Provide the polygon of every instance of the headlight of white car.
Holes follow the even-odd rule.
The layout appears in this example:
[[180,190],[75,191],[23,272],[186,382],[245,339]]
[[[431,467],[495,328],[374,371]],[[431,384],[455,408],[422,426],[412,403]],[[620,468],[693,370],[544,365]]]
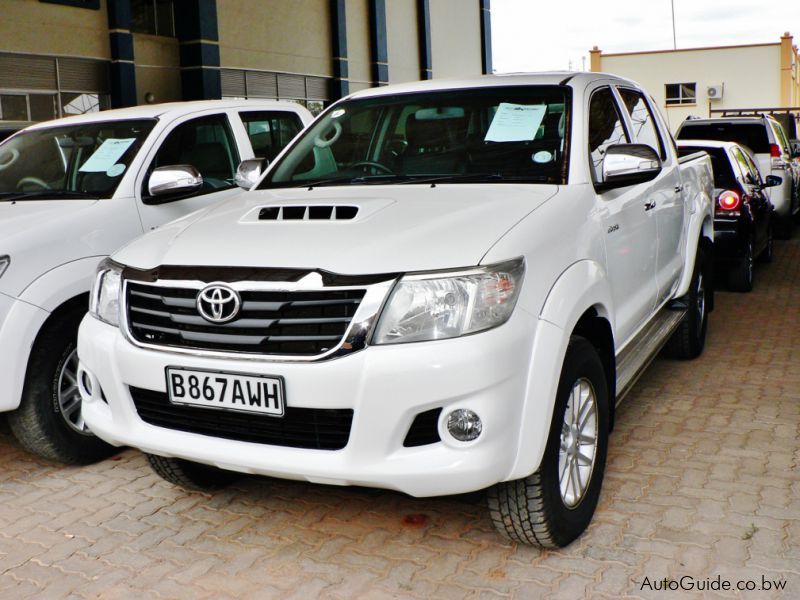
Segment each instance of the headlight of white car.
[[392,344],[453,338],[486,330],[504,324],[513,312],[521,287],[525,269],[524,260],[520,258],[507,262],[463,271],[416,274],[406,276],[396,285],[382,312],[373,337],[373,344]]
[[0,256],[0,278],[4,274],[10,263],[10,257],[6,255],[4,256]]
[[119,325],[121,282],[122,267],[109,259],[105,259],[98,267],[90,298],[90,314],[102,321],[115,326]]

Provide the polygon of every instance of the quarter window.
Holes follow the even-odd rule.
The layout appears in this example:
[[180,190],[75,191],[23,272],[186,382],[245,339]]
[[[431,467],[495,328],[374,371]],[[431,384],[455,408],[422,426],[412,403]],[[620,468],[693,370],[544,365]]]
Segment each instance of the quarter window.
[[657,151],[663,160],[666,158],[664,146],[657,129],[653,115],[642,94],[633,90],[625,89],[619,90],[629,114],[632,122],[633,134],[638,143],[648,145]]
[[615,144],[626,143],[630,141],[624,127],[621,116],[610,89],[606,87],[599,90],[592,95],[589,112],[589,151],[594,180],[598,182],[602,181],[602,163],[607,148]]
[[667,105],[696,104],[696,83],[674,83],[674,84],[665,84],[665,96]]

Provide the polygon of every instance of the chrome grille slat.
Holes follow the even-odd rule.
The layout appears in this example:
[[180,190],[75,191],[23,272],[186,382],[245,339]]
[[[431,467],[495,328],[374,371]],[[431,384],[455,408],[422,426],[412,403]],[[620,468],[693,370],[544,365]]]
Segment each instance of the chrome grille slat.
[[342,341],[365,294],[365,289],[319,289],[281,290],[247,289],[244,283],[240,283],[241,307],[237,317],[226,323],[211,323],[198,313],[196,299],[204,284],[193,287],[180,282],[174,287],[158,283],[127,281],[125,299],[128,330],[134,341],[150,345],[176,348],[266,355],[310,357],[325,353]]

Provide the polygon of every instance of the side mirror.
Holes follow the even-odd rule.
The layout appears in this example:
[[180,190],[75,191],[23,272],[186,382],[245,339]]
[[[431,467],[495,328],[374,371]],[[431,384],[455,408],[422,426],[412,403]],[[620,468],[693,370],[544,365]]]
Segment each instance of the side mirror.
[[606,189],[642,183],[652,180],[661,172],[662,164],[657,152],[650,146],[643,144],[616,144],[608,147],[603,160],[602,169],[602,178],[601,187]]
[[199,190],[203,183],[203,178],[197,169],[191,165],[171,165],[169,166],[159,167],[153,170],[148,181],[148,191],[151,196],[158,196],[170,194],[182,194],[189,193]]
[[767,176],[762,187],[767,188],[777,186],[783,182],[782,177],[774,175],[767,175]]
[[236,184],[243,189],[248,190],[257,183],[266,167],[269,163],[268,159],[255,158],[253,159],[246,159],[239,164],[234,180]]

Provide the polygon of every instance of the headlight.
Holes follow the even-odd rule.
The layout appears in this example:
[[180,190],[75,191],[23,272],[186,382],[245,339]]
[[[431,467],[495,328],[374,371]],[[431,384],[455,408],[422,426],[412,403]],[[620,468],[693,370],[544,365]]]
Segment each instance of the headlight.
[[106,259],[99,264],[91,293],[89,312],[95,317],[111,325],[118,326],[119,322],[121,283],[121,275],[122,267],[109,259]]
[[489,329],[501,325],[509,319],[517,301],[524,274],[524,260],[520,258],[500,264],[458,272],[410,275],[403,278],[395,287],[381,314],[373,339],[373,344],[390,344],[453,338]]
[[3,277],[2,276],[8,267],[10,263],[10,257],[6,255],[7,256],[0,256],[0,277]]

